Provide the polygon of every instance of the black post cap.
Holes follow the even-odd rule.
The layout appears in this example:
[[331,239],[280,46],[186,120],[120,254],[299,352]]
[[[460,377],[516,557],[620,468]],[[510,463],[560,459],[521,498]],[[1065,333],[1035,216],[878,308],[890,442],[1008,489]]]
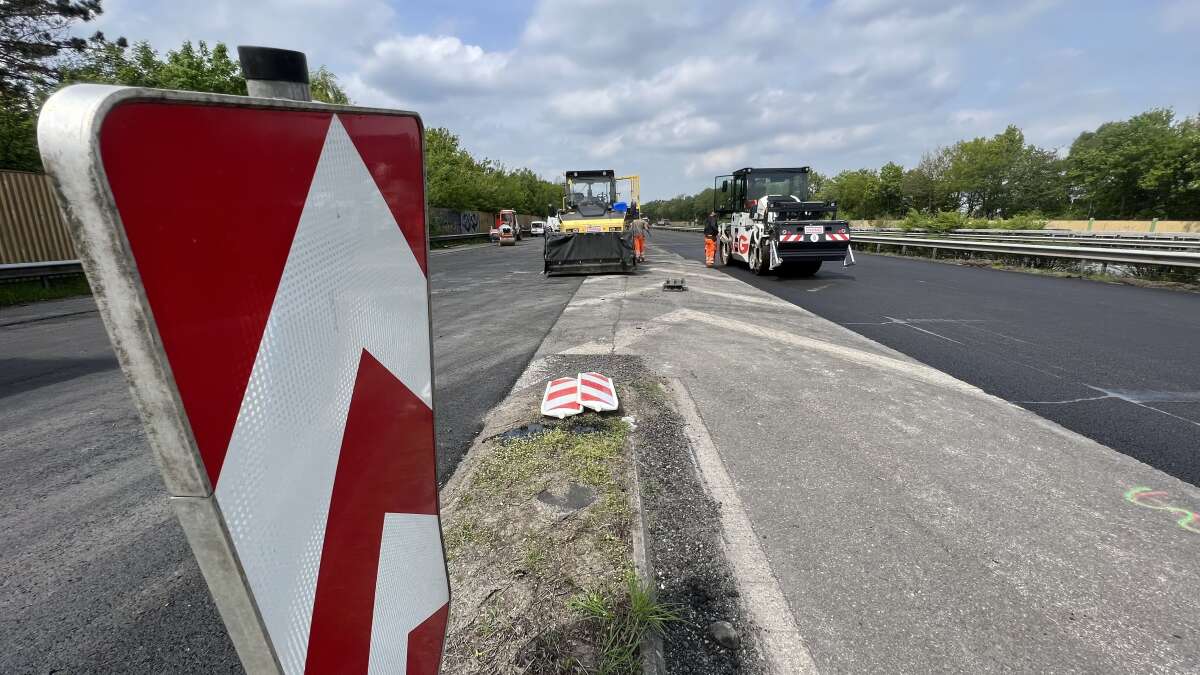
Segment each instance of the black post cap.
[[306,57],[303,52],[277,48],[239,45],[237,49],[243,75],[248,80],[266,80],[309,84],[309,76]]

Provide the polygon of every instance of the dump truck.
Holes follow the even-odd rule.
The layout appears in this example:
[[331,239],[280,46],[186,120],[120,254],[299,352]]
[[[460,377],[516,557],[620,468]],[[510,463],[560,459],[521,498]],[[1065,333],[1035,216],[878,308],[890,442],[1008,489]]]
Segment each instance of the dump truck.
[[[561,206],[553,216],[558,223],[558,232],[548,232],[544,240],[544,274],[566,273],[630,272],[636,268],[632,239],[626,228],[626,213],[631,203],[636,204],[639,197],[640,186],[638,176],[616,176],[612,169],[567,171],[565,175],[565,191]],[[617,181],[629,181],[629,203],[618,198]]]
[[722,266],[742,261],[756,274],[787,271],[802,277],[816,274],[824,261],[842,261],[844,266],[854,264],[849,222],[836,219],[837,202],[809,201],[809,167],[788,168],[744,168],[714,179],[714,211],[730,218],[719,225],[718,258]]

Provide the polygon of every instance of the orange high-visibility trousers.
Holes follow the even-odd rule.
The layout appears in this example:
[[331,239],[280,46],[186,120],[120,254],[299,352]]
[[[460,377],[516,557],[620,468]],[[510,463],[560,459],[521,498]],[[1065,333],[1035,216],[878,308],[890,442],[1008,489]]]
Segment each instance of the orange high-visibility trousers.
[[705,236],[705,254],[706,266],[713,267],[716,251],[716,238],[711,236]]
[[633,241],[635,256],[638,260],[642,260],[644,257],[644,252],[645,236],[641,234],[637,234],[633,236]]

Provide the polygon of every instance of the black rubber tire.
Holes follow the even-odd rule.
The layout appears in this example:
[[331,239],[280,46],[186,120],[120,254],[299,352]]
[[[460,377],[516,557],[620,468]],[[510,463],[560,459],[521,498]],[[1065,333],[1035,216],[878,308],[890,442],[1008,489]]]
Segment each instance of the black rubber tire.
[[810,277],[816,274],[819,270],[823,261],[819,260],[813,261],[806,261],[791,263],[788,267],[789,275],[799,277]]
[[754,254],[750,256],[749,266],[753,274],[760,276],[765,275],[769,272],[769,251],[764,250],[764,246],[760,243],[754,250]]
[[733,262],[730,250],[731,246],[729,242],[720,242],[718,248],[718,262],[722,267],[730,266]]

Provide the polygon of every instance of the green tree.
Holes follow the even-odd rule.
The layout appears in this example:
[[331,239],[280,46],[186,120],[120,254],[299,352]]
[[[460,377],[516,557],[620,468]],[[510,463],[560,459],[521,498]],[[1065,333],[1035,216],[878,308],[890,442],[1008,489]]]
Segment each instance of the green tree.
[[246,95],[246,86],[237,61],[232,58],[225,44],[218,42],[210,49],[205,40],[194,44],[186,40],[178,49],[169,51],[162,58],[145,40],[129,46],[121,42],[108,42],[101,37],[90,40],[85,50],[61,68],[60,77],[63,83],[87,82],[241,95]]
[[41,164],[36,145],[36,120],[45,89],[57,82],[59,61],[63,55],[86,47],[86,41],[71,34],[72,25],[90,20],[102,12],[100,0],[0,0],[0,168],[31,171],[40,170]]
[[1200,147],[1196,119],[1186,119],[1176,124],[1172,110],[1156,109],[1135,116],[1127,120],[1103,124],[1097,130],[1083,133],[1073,142],[1067,162],[1067,173],[1079,210],[1085,215],[1100,218],[1137,218],[1156,217],[1193,218],[1198,216],[1197,207],[1200,173],[1196,160]]
[[102,12],[100,0],[4,0],[0,5],[0,97],[23,99],[31,92],[57,79],[56,57],[64,53],[85,48],[86,42],[69,31],[75,23],[90,21]]
[[942,210],[955,209],[959,206],[957,194],[953,192],[949,178],[949,169],[951,161],[949,148],[939,148],[934,151],[926,153],[916,167],[905,173],[901,186],[905,202],[909,204],[911,209],[916,209],[923,213],[932,214]]
[[41,170],[41,163],[36,144],[36,129],[37,109],[33,107],[28,100],[16,96],[0,97],[0,169],[31,171]]
[[870,219],[879,217],[881,211],[880,192],[881,188],[879,174],[871,169],[845,170],[830,179],[824,189],[826,199],[837,202],[841,217]]
[[310,73],[310,87],[313,100],[329,103],[345,105],[352,102],[339,83],[337,77],[323,65],[316,70]]
[[907,211],[908,206],[905,202],[905,197],[903,189],[903,182],[905,173],[903,167],[893,162],[888,162],[879,170],[879,193],[878,200],[880,211],[880,216],[891,218],[896,218]]

